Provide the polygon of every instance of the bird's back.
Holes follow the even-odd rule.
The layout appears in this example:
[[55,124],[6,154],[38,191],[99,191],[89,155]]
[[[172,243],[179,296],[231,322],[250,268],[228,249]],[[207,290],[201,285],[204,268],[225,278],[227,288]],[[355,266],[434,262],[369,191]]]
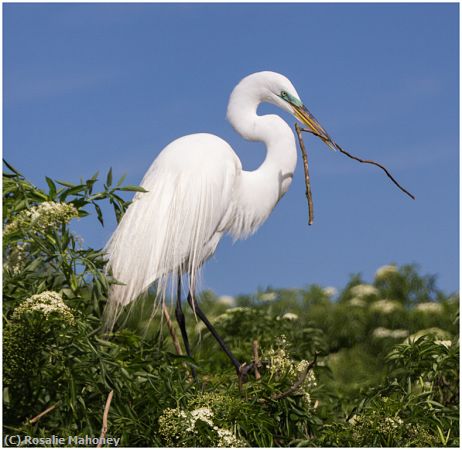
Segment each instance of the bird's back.
[[108,267],[116,279],[126,285],[112,285],[108,305],[108,320],[113,321],[119,308],[129,303],[148,288],[154,281],[158,282],[158,295],[164,299],[169,277],[176,277],[179,272],[189,274],[193,284],[199,267],[214,251],[232,215],[233,197],[241,172],[240,161],[229,145],[217,136],[203,133],[185,136],[170,143],[157,157],[140,184],[149,192],[137,194],[105,248],[109,258]]

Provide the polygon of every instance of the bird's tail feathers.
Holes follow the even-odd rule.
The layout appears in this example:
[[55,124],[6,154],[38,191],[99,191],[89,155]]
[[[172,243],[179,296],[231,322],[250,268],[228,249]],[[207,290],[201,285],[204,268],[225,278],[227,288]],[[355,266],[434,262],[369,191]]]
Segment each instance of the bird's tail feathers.
[[179,274],[187,274],[189,278],[189,291],[193,293],[199,281],[199,269],[208,255],[204,243],[209,241],[216,228],[216,219],[214,215],[214,194],[206,179],[196,175],[194,181],[187,176],[175,177],[161,176],[154,170],[148,172],[141,184],[149,192],[137,194],[105,248],[108,258],[107,270],[111,271],[114,278],[123,284],[111,285],[104,316],[106,331],[112,330],[125,307],[146,291],[155,282],[155,298],[151,318],[156,314],[159,308],[169,295],[173,298]]

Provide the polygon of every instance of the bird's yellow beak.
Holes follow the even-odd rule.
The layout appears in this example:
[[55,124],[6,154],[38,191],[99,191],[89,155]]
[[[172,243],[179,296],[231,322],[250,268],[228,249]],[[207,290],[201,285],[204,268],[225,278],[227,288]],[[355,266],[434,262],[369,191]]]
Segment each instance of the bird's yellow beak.
[[336,144],[323,127],[319,123],[317,120],[303,104],[297,105],[292,104],[294,116],[302,123],[308,126],[310,130],[318,136],[325,143],[333,150],[337,150]]

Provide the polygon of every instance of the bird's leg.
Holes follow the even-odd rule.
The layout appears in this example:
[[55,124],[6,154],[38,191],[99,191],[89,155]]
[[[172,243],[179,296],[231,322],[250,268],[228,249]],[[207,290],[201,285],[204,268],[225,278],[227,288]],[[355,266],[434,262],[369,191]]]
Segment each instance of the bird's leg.
[[[175,314],[181,333],[185,348],[188,357],[192,358],[192,355],[189,343],[188,335],[187,334],[185,316],[182,309],[181,298],[181,273],[178,277],[177,294],[177,301],[176,305]],[[196,369],[193,367],[191,367],[191,373],[195,381],[197,378]]]
[[223,350],[227,355],[236,369],[238,375],[241,376],[242,372],[242,366],[240,363],[228,348],[224,342],[199,306],[196,299],[192,296],[191,291],[188,296],[188,302],[192,309],[203,322],[214,337],[216,339]]
[[190,306],[203,322],[222,348],[231,361],[235,368],[239,379],[239,385],[241,389],[242,383],[246,380],[248,373],[255,369],[255,364],[253,363],[248,364],[246,363],[241,364],[233,354],[228,348],[222,339],[208,319],[205,314],[201,309],[197,301],[189,291],[188,298],[188,302]]

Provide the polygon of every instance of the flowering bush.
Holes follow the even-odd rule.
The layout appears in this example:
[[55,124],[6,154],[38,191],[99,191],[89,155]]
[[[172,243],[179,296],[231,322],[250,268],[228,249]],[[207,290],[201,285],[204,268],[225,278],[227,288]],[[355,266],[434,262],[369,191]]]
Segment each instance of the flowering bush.
[[378,268],[375,274],[375,279],[378,280],[385,280],[390,278],[399,273],[396,265],[386,265],[379,268]]
[[49,320],[51,316],[56,316],[63,324],[70,325],[74,325],[74,317],[70,309],[63,301],[61,296],[55,292],[49,291],[45,291],[40,294],[34,295],[27,299],[16,308],[15,309],[11,317],[13,321],[20,321],[28,315],[38,315],[40,321],[45,320],[45,321]]
[[377,296],[379,291],[378,292],[377,288],[371,285],[367,284],[358,284],[360,285],[353,286],[351,289],[351,293],[353,297],[358,298],[362,298],[374,296]]
[[371,311],[376,312],[382,314],[389,314],[397,311],[401,311],[404,309],[403,308],[402,304],[396,301],[388,300],[378,300],[371,304],[370,309]]
[[424,313],[433,314],[439,314],[443,312],[443,307],[442,305],[438,303],[428,302],[423,302],[425,303],[420,303],[416,305],[416,311]]
[[5,226],[3,233],[3,237],[5,238],[16,233],[21,233],[24,235],[31,233],[45,233],[49,228],[54,228],[61,224],[66,224],[73,218],[78,217],[78,210],[71,204],[51,202],[44,202],[36,206],[32,206],[30,209],[24,210],[17,214],[12,221]]
[[[135,186],[122,186],[122,180],[114,185],[110,170],[100,191],[96,191],[98,174],[77,184],[47,179],[48,192],[34,186],[9,164],[4,175],[3,288],[3,315],[4,433],[33,436],[99,436],[104,406],[110,390],[114,395],[109,412],[107,436],[121,438],[120,445],[136,447],[187,447],[391,446],[458,446],[459,351],[458,334],[458,294],[447,295],[436,288],[435,277],[420,275],[415,267],[390,265],[379,268],[371,285],[355,274],[343,289],[313,285],[303,289],[271,289],[231,298],[204,292],[201,296],[202,307],[240,361],[258,360],[258,377],[252,372],[245,383],[240,383],[223,352],[190,310],[185,311],[194,359],[176,354],[165,326],[157,317],[150,321],[152,298],[140,299],[123,319],[125,324],[107,336],[101,333],[101,314],[110,284],[116,282],[104,272],[105,256],[101,249],[88,248],[71,231],[73,219],[92,220],[91,212],[104,225],[102,203],[109,202],[119,220],[129,204],[122,196],[124,191],[141,191]],[[194,364],[199,377],[195,383],[188,369]]]
[[[288,344],[285,336],[279,336],[275,342],[276,348],[271,348],[262,356],[269,360],[269,369],[270,377],[280,381],[288,381],[290,386],[294,386],[308,368],[309,362],[305,360],[299,361],[295,361],[288,355]],[[312,405],[311,396],[313,390],[317,385],[316,378],[312,370],[308,372],[294,392],[295,394],[299,394],[303,400],[305,408],[311,408]]]
[[379,328],[374,329],[372,335],[376,338],[384,338],[401,339],[406,338],[409,334],[408,330],[396,329],[393,330],[382,327],[377,327]]
[[231,431],[227,429],[221,428],[214,423],[214,414],[211,408],[203,407],[191,411],[178,408],[169,408],[165,409],[159,419],[159,432],[167,446],[189,446],[189,442],[194,447],[200,446],[209,447],[244,447],[248,446],[247,442],[243,439],[239,438]]

